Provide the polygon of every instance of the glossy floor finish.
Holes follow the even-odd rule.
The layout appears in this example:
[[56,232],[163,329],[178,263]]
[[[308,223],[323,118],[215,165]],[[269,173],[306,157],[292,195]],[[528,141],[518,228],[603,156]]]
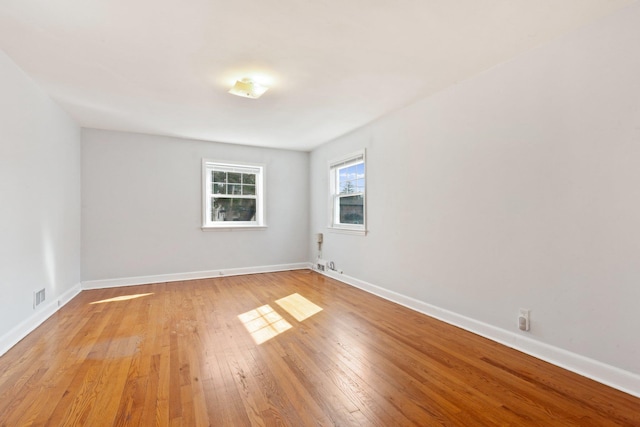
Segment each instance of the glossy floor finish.
[[640,425],[640,400],[444,323],[435,320],[310,271],[295,271],[88,291],[83,292],[0,359],[0,426],[52,425],[85,426],[180,426],[308,426],[501,425],[570,426]]

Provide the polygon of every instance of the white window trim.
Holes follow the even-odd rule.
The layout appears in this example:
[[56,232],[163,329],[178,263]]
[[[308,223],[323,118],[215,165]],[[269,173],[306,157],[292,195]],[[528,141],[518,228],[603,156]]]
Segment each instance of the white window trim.
[[[266,219],[266,165],[255,163],[227,161],[221,161],[210,159],[202,159],[202,230],[209,231],[263,230],[267,228]],[[256,175],[256,221],[222,221],[218,222],[208,221],[208,216],[211,211],[211,199],[212,195],[209,177],[209,172],[214,165],[228,168],[247,169],[258,169],[259,171]]]
[[[367,165],[365,153],[365,148],[358,151],[334,160],[328,162],[329,172],[329,223],[327,227],[330,231],[344,234],[363,235],[367,235],[367,198],[368,180]],[[357,162],[361,159],[363,161],[365,170],[365,187],[363,195],[364,199],[363,212],[363,224],[341,224],[336,222],[336,216],[337,212],[336,201],[338,195],[337,191],[336,170],[338,167],[345,166],[352,162]]]

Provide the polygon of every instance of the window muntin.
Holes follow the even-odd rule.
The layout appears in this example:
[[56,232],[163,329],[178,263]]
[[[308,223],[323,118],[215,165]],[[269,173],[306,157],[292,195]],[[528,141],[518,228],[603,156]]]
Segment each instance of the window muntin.
[[366,209],[365,197],[366,191],[366,180],[364,151],[354,154],[344,159],[330,163],[331,184],[332,206],[331,227],[350,230],[365,231]]
[[260,165],[238,164],[224,163],[204,160],[203,164],[205,193],[204,198],[203,227],[208,228],[248,227],[264,225],[263,204],[263,197],[264,167]]

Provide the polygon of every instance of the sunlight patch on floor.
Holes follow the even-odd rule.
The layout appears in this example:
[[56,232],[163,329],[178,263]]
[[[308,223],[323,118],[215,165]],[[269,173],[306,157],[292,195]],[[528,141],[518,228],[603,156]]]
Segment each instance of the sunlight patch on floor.
[[323,310],[323,309],[297,293],[295,293],[276,301],[279,306],[288,312],[293,317],[300,322]]
[[91,305],[112,302],[124,301],[138,298],[150,295],[153,295],[153,293],[147,293],[143,294],[137,294],[121,296],[111,298],[98,301],[95,301],[90,303]]
[[271,306],[267,304],[245,313],[239,315],[238,317],[257,344],[261,344],[271,339],[292,327],[292,325],[279,315]]

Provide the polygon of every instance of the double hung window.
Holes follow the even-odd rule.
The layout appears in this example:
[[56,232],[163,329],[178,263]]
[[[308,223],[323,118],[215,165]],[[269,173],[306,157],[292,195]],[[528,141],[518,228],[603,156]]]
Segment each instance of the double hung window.
[[203,160],[204,209],[203,216],[203,228],[249,227],[264,226],[264,201],[263,197],[264,173],[264,166],[260,165],[238,164],[225,163]]
[[331,224],[331,228],[363,232],[366,230],[366,189],[365,156],[364,151],[360,151],[342,159],[330,163],[330,179],[332,203]]

